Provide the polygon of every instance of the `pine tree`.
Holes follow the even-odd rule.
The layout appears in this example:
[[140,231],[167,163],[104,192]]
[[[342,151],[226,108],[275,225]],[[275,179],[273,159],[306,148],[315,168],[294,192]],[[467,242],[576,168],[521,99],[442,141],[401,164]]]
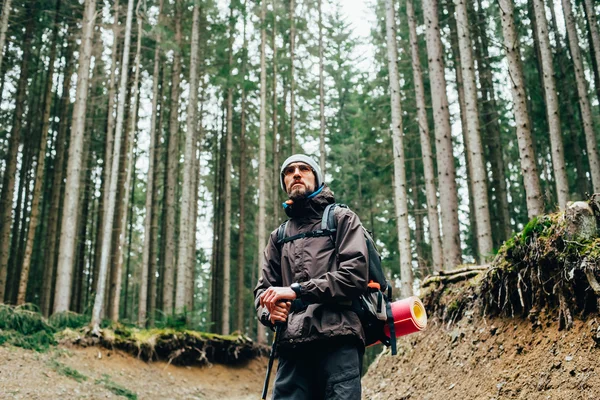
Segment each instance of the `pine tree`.
[[568,198],[569,191],[564,158],[564,153],[561,130],[559,111],[559,106],[554,75],[552,55],[549,42],[547,22],[543,0],[533,0],[537,32],[539,43],[544,86],[544,91],[546,103],[546,111],[549,127],[553,169],[555,181],[559,207],[565,208]]
[[534,152],[532,135],[525,86],[523,67],[514,17],[514,9],[513,0],[498,0],[501,13],[501,21],[504,38],[504,46],[508,62],[511,93],[513,99],[516,128],[520,158],[520,165],[526,194],[527,212],[530,219],[543,213],[544,207],[539,176]]
[[456,176],[452,151],[451,134],[446,86],[446,80],[444,74],[444,64],[438,17],[438,5],[437,0],[423,0],[423,9],[425,17],[431,93],[434,118],[440,201],[441,209],[444,257],[444,268],[451,268],[461,263],[460,243],[458,217],[458,203],[456,183]]
[[396,40],[395,8],[392,0],[386,0],[386,24],[388,56],[388,65],[392,119],[391,125],[393,144],[394,174],[394,196],[398,237],[398,245],[400,253],[401,293],[402,298],[412,296],[413,275],[412,270],[412,253],[410,247],[410,232],[408,222],[408,203],[407,199],[405,162],[403,142],[402,113],[400,102],[400,92],[397,62],[398,58]]
[[427,211],[434,270],[437,271],[441,270],[443,265],[442,250],[439,225],[437,192],[435,182],[435,176],[434,163],[429,132],[429,123],[427,117],[425,98],[425,93],[419,56],[419,50],[414,9],[412,0],[406,0],[406,6],[411,48],[413,77],[416,97],[421,150],[426,188]]
[[584,69],[577,34],[577,30],[573,14],[570,0],[562,0],[563,9],[570,51],[574,66],[579,102],[580,110],[583,122],[583,129],[585,134],[587,151],[593,187],[595,192],[600,191],[600,160],[598,156],[597,143],[593,123],[591,107],[588,95],[588,88],[586,79],[584,75]]
[[115,208],[117,200],[117,175],[119,171],[119,160],[121,153],[121,137],[123,134],[125,105],[127,90],[129,63],[129,58],[134,0],[128,0],[128,4],[125,29],[125,34],[120,77],[119,96],[112,158],[112,162],[110,167],[111,173],[108,189],[108,197],[104,214],[104,228],[102,234],[102,251],[96,290],[96,294],[93,308],[91,325],[94,331],[98,331],[102,309],[104,304],[105,288],[109,262],[110,258],[112,225],[115,217]]
[[493,250],[487,189],[486,183],[487,175],[483,157],[483,150],[481,142],[477,94],[472,46],[466,3],[462,0],[454,0],[456,5],[459,48],[461,59],[461,73],[463,78],[468,141],[467,149],[470,153],[470,173],[472,182],[474,206],[477,228],[478,258],[482,265]]

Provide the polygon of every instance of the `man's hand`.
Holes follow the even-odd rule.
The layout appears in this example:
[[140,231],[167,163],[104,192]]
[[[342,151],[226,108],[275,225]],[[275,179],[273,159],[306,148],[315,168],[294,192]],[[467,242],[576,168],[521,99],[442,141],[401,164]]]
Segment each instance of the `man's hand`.
[[280,301],[288,300],[292,300],[296,299],[296,294],[292,288],[288,287],[276,287],[272,286],[263,292],[260,297],[260,305],[266,307],[269,312],[272,313],[276,306]]
[[281,302],[277,303],[273,309],[270,313],[270,320],[273,325],[279,322],[286,322],[291,306],[291,302],[289,301]]

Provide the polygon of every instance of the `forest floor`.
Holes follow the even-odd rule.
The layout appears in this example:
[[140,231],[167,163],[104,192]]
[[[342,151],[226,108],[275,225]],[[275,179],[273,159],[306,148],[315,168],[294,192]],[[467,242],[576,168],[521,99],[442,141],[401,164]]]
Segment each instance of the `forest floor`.
[[[557,322],[552,317],[540,317],[540,324],[534,324],[522,318],[487,318],[468,316],[449,326],[432,319],[426,331],[399,339],[399,355],[391,356],[388,349],[377,358],[363,378],[363,399],[420,400],[453,400],[548,399],[557,400],[598,399],[600,391],[600,350],[592,338],[598,327],[598,320],[591,318],[586,321],[576,320],[570,331],[559,331]],[[10,346],[0,346],[0,399],[107,399],[195,399],[248,400],[260,398],[267,361],[266,357],[260,357],[237,366],[174,366],[162,361],[146,362],[119,350],[109,350],[103,347],[67,346],[63,344],[41,353]]]
[[266,369],[267,360],[264,356],[234,367],[215,364],[208,366],[174,366],[162,361],[146,362],[121,351],[108,350],[102,347],[85,347],[60,345],[42,353],[11,346],[0,346],[0,399],[119,399],[123,398],[136,399],[189,399],[254,400],[260,397]]
[[600,399],[600,350],[592,338],[598,327],[597,319],[591,318],[586,321],[575,320],[573,328],[567,331],[558,331],[558,321],[549,317],[535,325],[523,318],[504,318],[486,319],[469,315],[457,323],[447,326],[431,321],[425,332],[398,339],[398,356],[391,356],[387,350],[372,364],[363,380],[363,398],[371,400],[385,399],[406,400],[457,400],[544,399],[561,400]]

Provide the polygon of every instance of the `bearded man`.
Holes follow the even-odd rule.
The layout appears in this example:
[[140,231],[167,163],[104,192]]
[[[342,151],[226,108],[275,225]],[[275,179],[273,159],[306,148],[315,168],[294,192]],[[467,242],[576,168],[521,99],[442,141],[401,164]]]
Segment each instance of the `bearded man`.
[[[261,323],[272,328],[277,324],[284,324],[278,348],[279,362],[273,392],[273,400],[313,400],[317,399],[350,400],[362,398],[360,380],[364,350],[364,333],[358,316],[348,305],[366,291],[368,275],[368,252],[359,217],[346,207],[334,207],[334,217],[337,222],[336,230],[324,232],[322,225],[323,214],[328,205],[335,203],[333,193],[324,183],[324,178],[317,163],[307,155],[297,154],[285,159],[280,172],[280,185],[289,198],[283,205],[289,220],[271,234],[265,250],[261,276],[254,291],[257,313]],[[286,240],[280,239],[282,229]]]

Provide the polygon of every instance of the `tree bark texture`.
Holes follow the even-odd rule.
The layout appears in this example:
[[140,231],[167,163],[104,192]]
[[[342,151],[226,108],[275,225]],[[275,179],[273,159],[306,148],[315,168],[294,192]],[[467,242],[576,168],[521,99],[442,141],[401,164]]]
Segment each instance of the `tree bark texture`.
[[39,221],[40,207],[40,203],[42,195],[42,187],[45,177],[44,175],[45,171],[46,151],[50,124],[50,116],[53,94],[52,89],[53,85],[54,65],[56,59],[58,31],[59,24],[60,0],[57,0],[56,4],[54,25],[52,36],[52,41],[48,64],[48,70],[44,97],[44,101],[39,152],[38,153],[32,201],[23,263],[21,269],[21,273],[17,298],[17,305],[25,303],[25,297],[27,288],[35,235]]
[[573,61],[577,87],[578,97],[584,132],[586,140],[586,144],[588,159],[594,192],[600,192],[600,160],[598,156],[597,143],[594,129],[591,105],[588,96],[588,85],[584,73],[585,73],[577,34],[576,23],[573,14],[570,0],[562,0],[563,9],[571,57]]
[[398,60],[396,36],[395,8],[392,0],[386,0],[386,35],[391,107],[391,128],[393,147],[394,171],[394,198],[398,239],[398,245],[400,256],[401,294],[402,299],[412,295],[413,276],[412,271],[412,254],[410,246],[410,231],[408,223],[408,206],[406,184],[406,174],[403,141],[402,113],[400,101],[400,90],[397,60]]
[[554,73],[552,54],[550,47],[547,22],[544,5],[544,0],[533,0],[541,58],[546,106],[546,112],[549,126],[551,150],[555,182],[559,207],[564,209],[568,200],[569,190],[564,158],[564,152],[561,129],[559,111],[559,106]]
[[[260,109],[259,142],[259,165],[258,176],[259,186],[258,205],[259,207],[257,228],[258,226],[257,264],[256,268],[260,277],[262,268],[263,256],[263,252],[266,245],[265,195],[264,197],[266,186],[265,178],[266,172],[266,109],[267,105],[266,90],[266,62],[265,58],[266,36],[265,20],[266,18],[266,0],[261,3],[261,12],[260,16],[261,26],[260,65]],[[261,344],[265,343],[266,338],[265,336],[266,330],[262,324],[258,324],[257,331],[257,341]]]
[[[64,210],[78,210],[80,181],[82,162],[82,153],[84,137],[85,118],[87,103],[89,72],[96,12],[96,0],[86,0],[83,19],[81,39],[79,65],[77,73],[77,81],[76,98],[74,107],[68,158],[65,188]],[[54,305],[54,313],[67,311],[70,303],[72,277],[75,248],[77,221],[77,213],[65,212],[62,217]]]
[[0,18],[0,71],[2,70],[3,54],[4,47],[6,42],[6,34],[8,29],[10,13],[11,13],[11,0],[5,0],[2,9],[2,14]]
[[469,145],[466,150],[470,152],[470,172],[472,184],[475,214],[477,227],[478,258],[481,264],[493,253],[493,249],[487,187],[487,175],[483,155],[483,149],[481,141],[477,95],[471,37],[465,0],[455,0],[457,15],[457,21],[459,48],[461,59],[461,72],[464,83],[467,130]]
[[111,249],[111,237],[115,215],[117,188],[118,181],[119,163],[121,152],[121,137],[123,133],[125,104],[127,91],[129,64],[129,58],[134,0],[129,0],[128,3],[123,51],[120,80],[119,94],[113,151],[111,163],[111,174],[108,187],[109,192],[103,219],[104,223],[102,235],[102,251],[95,298],[92,314],[92,319],[91,324],[94,332],[98,330],[99,326],[102,308],[104,304],[104,299],[107,275]]
[[539,175],[533,145],[532,133],[530,123],[522,61],[519,46],[519,39],[514,20],[514,7],[513,0],[498,0],[501,14],[501,21],[504,40],[504,47],[507,57],[510,81],[509,82],[514,106],[513,110],[515,118],[520,160],[520,166],[523,178],[526,195],[527,210],[529,219],[544,213],[544,207]]
[[[161,58],[161,53],[162,31],[158,28],[155,41],[152,99],[151,125],[150,130],[149,160],[147,178],[145,209],[146,213],[144,220],[144,240],[142,252],[142,263],[140,271],[140,283],[137,321],[139,326],[145,326],[147,317],[148,285],[149,270],[150,263],[155,262],[155,258],[151,259],[152,248],[158,243],[153,242],[152,227],[154,214],[153,199],[157,190],[155,186],[155,171],[156,151],[158,135],[157,118],[159,99],[159,81]],[[164,0],[159,0],[159,10],[158,25],[162,27],[163,17],[163,6]]]
[[326,166],[325,161],[326,157],[325,142],[325,127],[326,122],[325,120],[324,77],[324,68],[323,45],[323,33],[322,10],[322,0],[318,0],[318,14],[319,36],[319,91],[320,113],[320,166],[323,176],[325,176],[326,170]]
[[291,154],[295,154],[296,150],[295,115],[295,67],[294,69],[295,52],[295,0],[290,0],[290,26],[291,24],[290,33],[290,132]]
[[437,271],[441,270],[443,265],[442,249],[439,224],[437,192],[436,188],[434,163],[430,138],[425,99],[425,94],[422,73],[419,55],[418,39],[416,29],[416,21],[413,4],[413,0],[407,0],[406,5],[408,21],[413,72],[419,129],[419,133],[423,163],[423,167],[426,190],[427,210],[429,225],[429,230],[432,253],[433,269]]
[[505,166],[501,143],[498,106],[496,99],[492,70],[490,65],[489,42],[485,29],[487,17],[480,0],[478,0],[476,23],[471,25],[474,29],[473,37],[477,38],[475,48],[482,98],[481,114],[483,126],[482,132],[486,131],[486,145],[489,149],[489,155],[492,175],[491,186],[494,190],[495,202],[490,199],[490,207],[498,210],[495,217],[498,226],[494,240],[494,247],[498,248],[506,240],[512,235],[509,211],[508,196],[505,173]]
[[593,56],[593,61],[595,81],[595,89],[598,100],[600,103],[600,35],[597,23],[597,16],[595,10],[593,0],[584,0],[584,8],[588,24],[589,37],[591,37],[590,44],[590,49]]
[[[21,69],[17,86],[12,126],[8,143],[8,149],[6,154],[5,169],[3,177],[2,190],[0,197],[0,236],[1,240],[0,249],[0,302],[4,302],[5,294],[8,290],[6,286],[10,252],[14,189],[15,187],[15,178],[17,166],[17,158],[22,127],[22,122],[25,106],[31,49],[30,45],[33,33],[35,19],[32,15],[28,22],[23,40],[23,53],[21,65]],[[29,13],[33,11],[31,4],[28,8]]]
[[171,89],[167,168],[166,204],[165,209],[166,214],[164,272],[163,281],[163,310],[168,316],[173,313],[174,301],[173,297],[174,287],[174,278],[176,262],[176,245],[175,241],[176,219],[176,197],[179,160],[179,92],[181,68],[182,32],[181,24],[182,8],[181,0],[175,0],[175,38],[176,48],[173,55],[172,84]]
[[452,145],[450,121],[444,69],[443,50],[440,35],[438,15],[438,5],[437,0],[423,0],[423,9],[425,17],[428,57],[435,130],[439,188],[442,221],[444,268],[450,268],[462,262],[458,217],[458,200],[456,182],[456,175],[452,150]]
[[[96,235],[100,237],[102,236],[104,222],[103,218],[104,214],[104,208],[108,200],[108,191],[110,176],[110,167],[112,164],[112,156],[114,141],[114,126],[115,116],[114,112],[116,95],[116,84],[118,69],[117,69],[120,32],[119,23],[119,0],[115,0],[113,7],[113,23],[112,27],[113,41],[112,47],[110,76],[108,86],[108,96],[107,119],[105,143],[105,153],[103,163],[103,176],[101,186],[101,191],[102,195],[100,200],[97,229]],[[92,287],[95,288],[97,284],[97,279],[100,261],[102,241],[98,240],[96,244]]]
[[198,83],[197,74],[199,51],[199,5],[195,3],[193,13],[191,48],[191,57],[189,69],[190,73],[189,81],[190,91],[187,110],[187,121],[183,173],[183,181],[181,203],[179,246],[178,250],[175,307],[176,314],[184,313],[186,306],[186,271],[190,268],[189,257],[190,247],[195,248],[195,233],[189,228],[192,222],[192,202],[197,201],[197,193],[193,193],[193,171],[196,143],[196,120]]
[[60,222],[59,218],[64,190],[64,182],[67,138],[68,134],[68,117],[70,109],[70,101],[69,94],[71,86],[71,78],[75,64],[72,59],[73,49],[73,36],[70,34],[65,54],[65,65],[63,69],[63,73],[62,92],[60,102],[60,109],[59,124],[54,146],[56,155],[54,159],[53,166],[52,186],[49,205],[47,235],[48,239],[47,246],[48,251],[46,258],[43,276],[42,292],[40,302],[40,307],[43,315],[47,317],[50,313],[53,305],[52,297],[56,274],[57,264],[57,252],[58,232],[60,232]]

